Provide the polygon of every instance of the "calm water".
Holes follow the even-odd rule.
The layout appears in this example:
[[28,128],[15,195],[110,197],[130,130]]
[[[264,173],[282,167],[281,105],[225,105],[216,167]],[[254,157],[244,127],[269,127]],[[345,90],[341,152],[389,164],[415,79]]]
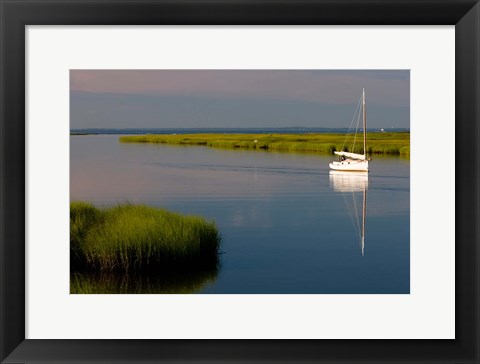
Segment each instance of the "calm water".
[[[408,160],[393,158],[374,158],[368,178],[352,174],[330,174],[328,164],[332,157],[310,154],[255,151],[224,150],[205,147],[164,146],[149,144],[120,144],[116,135],[95,135],[91,136],[71,136],[71,199],[90,201],[101,207],[123,202],[143,203],[184,213],[202,215],[215,221],[222,237],[221,267],[217,270],[196,275],[187,272],[177,277],[142,277],[138,279],[112,276],[75,278],[90,280],[113,292],[124,293],[332,293],[410,293],[409,243],[410,229],[410,165]],[[366,211],[363,247],[361,237],[364,205]]]

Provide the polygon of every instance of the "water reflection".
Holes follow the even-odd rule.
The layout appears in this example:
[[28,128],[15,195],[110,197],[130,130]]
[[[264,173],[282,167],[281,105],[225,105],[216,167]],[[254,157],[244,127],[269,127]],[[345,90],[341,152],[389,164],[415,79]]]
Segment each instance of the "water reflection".
[[218,265],[195,269],[155,272],[131,273],[109,272],[72,272],[70,278],[70,294],[179,294],[196,293],[201,291],[209,285],[214,283],[218,274]]
[[[330,185],[334,191],[344,194],[351,193],[351,202],[349,203],[347,198],[344,198],[347,206],[347,209],[351,217],[353,225],[358,235],[360,243],[362,256],[365,254],[365,238],[366,216],[367,195],[368,185],[368,172],[352,172],[330,171],[329,177]],[[358,208],[359,204],[357,196],[359,192],[363,192],[362,205],[362,212],[361,221],[360,221]]]
[[[185,214],[200,215],[215,221],[222,235],[221,271],[210,279],[205,273],[202,277],[186,279],[171,290],[167,283],[160,282],[157,288],[136,288],[140,292],[193,292],[203,294],[385,294],[409,293],[410,271],[410,167],[408,161],[392,158],[376,158],[370,174],[340,173],[329,175],[328,166],[331,156],[214,149],[206,147],[177,147],[157,145],[124,145],[118,142],[118,136],[84,136],[71,138],[71,199],[90,201],[99,206],[108,206],[127,201],[163,208]],[[111,292],[135,292],[133,281],[116,276],[116,289],[108,288]],[[364,235],[364,257],[361,238],[364,188],[368,206]],[[95,280],[91,276],[89,286],[111,280],[106,278]],[[154,279],[150,277],[137,284],[143,287],[145,281],[152,287]],[[357,215],[361,232],[356,233],[353,226],[357,226]]]

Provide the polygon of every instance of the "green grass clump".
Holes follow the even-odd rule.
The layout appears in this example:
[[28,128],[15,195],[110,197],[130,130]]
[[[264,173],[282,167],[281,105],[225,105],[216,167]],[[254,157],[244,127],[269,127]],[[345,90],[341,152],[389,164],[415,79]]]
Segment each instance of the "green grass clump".
[[88,269],[113,271],[117,270],[132,271],[138,271],[148,269],[160,269],[183,266],[194,266],[216,262],[220,240],[218,231],[214,223],[198,216],[187,216],[164,210],[141,205],[124,204],[109,208],[99,209],[90,204],[79,202],[72,202],[70,207],[71,239],[71,262],[72,270]]
[[84,260],[83,243],[87,238],[89,231],[99,225],[103,224],[104,220],[104,213],[90,204],[78,201],[70,203],[70,249],[71,265],[76,266]]
[[[354,142],[354,136],[337,133],[323,133],[319,134],[192,134],[123,136],[119,138],[121,143],[152,143],[182,145],[197,145],[229,149],[240,149],[265,150],[291,152],[309,152],[323,154],[331,154],[335,151],[345,151],[359,153],[363,153],[363,136],[358,134]],[[367,154],[401,155],[409,158],[410,140],[410,132],[369,132],[367,138]]]

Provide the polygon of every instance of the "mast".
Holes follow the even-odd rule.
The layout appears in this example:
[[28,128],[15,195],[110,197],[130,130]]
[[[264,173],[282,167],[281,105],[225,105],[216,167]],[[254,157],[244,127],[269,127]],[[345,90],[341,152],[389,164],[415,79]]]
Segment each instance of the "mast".
[[363,121],[364,145],[364,155],[366,158],[366,112],[365,93],[365,89],[363,88],[362,100],[363,112]]

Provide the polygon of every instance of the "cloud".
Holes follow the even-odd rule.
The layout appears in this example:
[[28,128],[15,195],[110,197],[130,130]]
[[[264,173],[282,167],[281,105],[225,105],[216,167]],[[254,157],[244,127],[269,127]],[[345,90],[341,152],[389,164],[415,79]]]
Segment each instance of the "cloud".
[[77,92],[106,93],[174,97],[207,97],[221,99],[255,99],[309,102],[325,104],[355,104],[360,96],[362,87],[366,89],[369,105],[404,107],[409,105],[410,93],[409,70],[404,70],[70,70],[70,89]]
[[[255,127],[349,127],[356,105],[352,104],[338,104],[291,100],[284,101],[258,98],[240,99],[236,98],[188,96],[168,96],[81,92],[73,91],[70,98],[71,128],[130,128],[134,127],[153,128],[192,128],[221,127],[230,128]],[[368,107],[367,117],[369,127],[409,127],[409,107],[379,106]]]

